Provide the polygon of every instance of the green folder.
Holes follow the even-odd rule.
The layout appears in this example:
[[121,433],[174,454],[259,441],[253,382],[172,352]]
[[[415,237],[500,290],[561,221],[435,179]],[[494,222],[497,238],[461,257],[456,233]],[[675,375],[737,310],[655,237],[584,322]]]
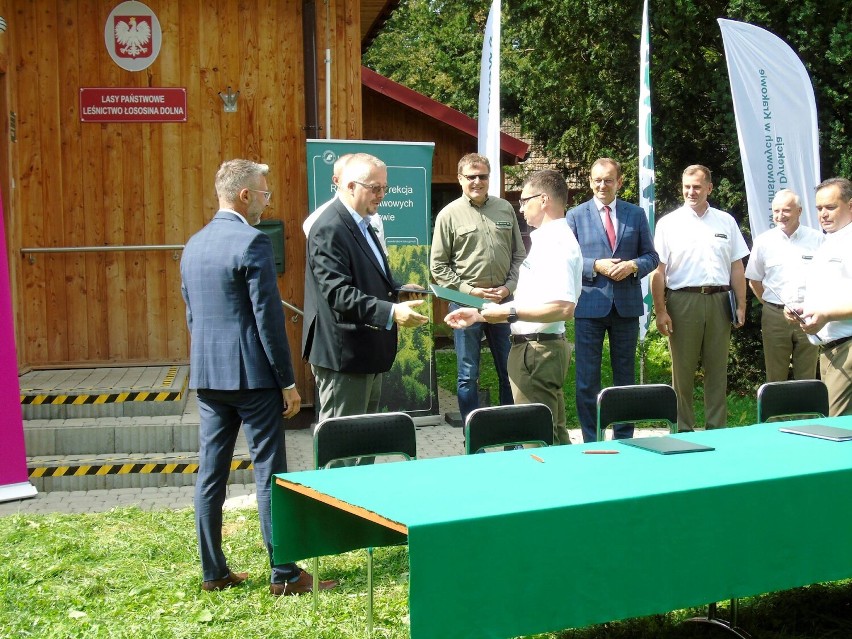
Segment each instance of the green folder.
[[647,450],[664,455],[697,452],[711,451],[716,449],[708,446],[667,436],[659,436],[657,437],[650,437],[620,440],[619,443]]
[[429,284],[431,289],[437,297],[466,307],[470,307],[481,310],[485,301],[484,299],[457,291],[457,290],[439,286],[434,284]]

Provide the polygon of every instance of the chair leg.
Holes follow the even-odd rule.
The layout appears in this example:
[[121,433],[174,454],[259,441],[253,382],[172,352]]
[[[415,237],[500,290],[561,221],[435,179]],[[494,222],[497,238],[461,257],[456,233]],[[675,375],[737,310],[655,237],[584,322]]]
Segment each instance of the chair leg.
[[313,561],[312,579],[313,578],[312,590],[313,602],[312,600],[313,610],[315,614],[318,612],[319,588],[319,557],[315,557]]
[[695,617],[685,620],[688,622],[707,624],[726,631],[739,639],[751,639],[751,635],[741,628],[737,626],[738,599],[731,598],[731,606],[730,621],[726,621],[717,617],[717,603],[712,603],[708,605],[708,611],[706,617]]
[[368,592],[367,609],[367,620],[368,636],[372,635],[373,629],[373,547],[367,547],[367,588]]

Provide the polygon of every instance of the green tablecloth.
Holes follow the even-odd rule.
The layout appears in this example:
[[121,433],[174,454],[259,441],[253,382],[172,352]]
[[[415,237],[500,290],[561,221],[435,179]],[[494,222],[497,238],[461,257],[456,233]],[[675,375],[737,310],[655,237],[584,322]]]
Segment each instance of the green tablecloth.
[[[778,423],[678,435],[677,437],[714,446],[716,451],[665,456],[612,442],[535,450],[544,463],[536,461],[527,450],[284,474],[276,478],[356,508],[404,526],[401,533],[277,484],[272,491],[273,533],[276,563],[396,542],[409,540],[411,636],[415,638],[507,637],[599,623],[852,576],[852,442],[838,443],[778,432]],[[820,420],[852,429],[852,417]],[[590,448],[619,450],[619,455],[582,454]]]

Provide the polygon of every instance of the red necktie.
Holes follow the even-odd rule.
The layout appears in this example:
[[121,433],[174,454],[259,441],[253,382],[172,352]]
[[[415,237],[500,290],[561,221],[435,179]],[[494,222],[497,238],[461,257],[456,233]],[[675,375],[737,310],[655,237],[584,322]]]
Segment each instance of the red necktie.
[[615,230],[612,221],[610,217],[610,207],[606,205],[603,208],[605,214],[604,217],[604,224],[606,233],[612,250],[616,249],[615,248],[616,240]]

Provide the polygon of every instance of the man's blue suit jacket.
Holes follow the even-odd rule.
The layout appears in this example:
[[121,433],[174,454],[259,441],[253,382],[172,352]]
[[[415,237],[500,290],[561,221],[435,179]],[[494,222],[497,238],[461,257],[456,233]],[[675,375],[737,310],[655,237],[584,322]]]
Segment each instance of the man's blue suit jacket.
[[186,316],[191,338],[190,361],[190,388],[233,390],[269,388],[285,388],[295,382],[286,330],[285,318],[278,287],[271,241],[264,233],[245,223],[232,212],[219,210],[208,224],[186,243],[181,261],[182,294],[186,304]]
[[[639,317],[644,313],[640,280],[657,267],[659,259],[654,247],[646,215],[640,207],[621,200],[616,200],[617,237],[615,251],[611,248],[599,213],[592,199],[568,211],[566,219],[579,243],[583,259],[583,288],[574,313],[575,318],[598,318],[607,316],[614,306],[621,317]],[[636,276],[630,276],[618,282],[594,272],[595,259],[617,258],[636,261],[638,268]]]

